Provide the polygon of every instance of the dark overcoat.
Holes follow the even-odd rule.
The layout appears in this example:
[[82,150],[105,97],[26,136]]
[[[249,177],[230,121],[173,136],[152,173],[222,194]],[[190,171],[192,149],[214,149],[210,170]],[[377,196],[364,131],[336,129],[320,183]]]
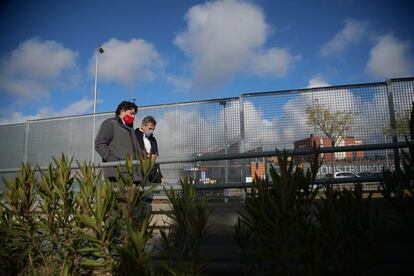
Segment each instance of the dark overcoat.
[[[103,162],[109,162],[125,160],[126,153],[135,160],[137,159],[137,153],[140,148],[138,141],[133,128],[123,123],[121,119],[117,116],[110,118],[104,121],[101,125],[95,140],[95,149],[101,157]],[[113,180],[118,177],[118,171],[117,167],[109,167],[103,169],[104,176]],[[136,172],[134,175],[134,182],[138,182],[142,181],[141,170],[138,166]],[[126,172],[125,166],[122,171]]]

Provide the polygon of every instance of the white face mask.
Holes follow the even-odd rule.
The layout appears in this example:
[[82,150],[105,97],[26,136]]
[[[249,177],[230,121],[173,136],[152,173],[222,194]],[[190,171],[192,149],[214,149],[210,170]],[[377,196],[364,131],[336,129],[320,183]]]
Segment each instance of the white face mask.
[[146,130],[144,133],[147,138],[148,138],[153,135],[154,131],[152,130]]

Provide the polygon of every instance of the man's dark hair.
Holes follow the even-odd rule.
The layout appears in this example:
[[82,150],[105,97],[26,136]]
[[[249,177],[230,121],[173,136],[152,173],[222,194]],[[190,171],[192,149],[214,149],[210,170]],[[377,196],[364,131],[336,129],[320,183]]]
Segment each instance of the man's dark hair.
[[136,107],[135,103],[127,101],[122,101],[118,106],[115,113],[119,116],[122,110],[123,111],[134,109],[136,113],[137,111],[137,105]]
[[153,124],[155,127],[156,123],[156,120],[151,116],[147,116],[142,119],[142,124],[147,125],[149,123]]

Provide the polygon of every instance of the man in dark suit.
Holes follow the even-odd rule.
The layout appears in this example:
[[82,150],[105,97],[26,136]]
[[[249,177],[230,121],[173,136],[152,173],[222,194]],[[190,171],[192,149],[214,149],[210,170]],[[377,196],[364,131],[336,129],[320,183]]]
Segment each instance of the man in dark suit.
[[[141,126],[135,130],[136,136],[138,140],[140,147],[142,155],[155,160],[158,156],[158,147],[157,142],[154,136],[154,131],[156,127],[156,123],[155,119],[151,116],[147,116],[142,119]],[[149,174],[149,179],[151,183],[162,183],[163,177],[161,173],[159,164],[155,164],[153,168]]]

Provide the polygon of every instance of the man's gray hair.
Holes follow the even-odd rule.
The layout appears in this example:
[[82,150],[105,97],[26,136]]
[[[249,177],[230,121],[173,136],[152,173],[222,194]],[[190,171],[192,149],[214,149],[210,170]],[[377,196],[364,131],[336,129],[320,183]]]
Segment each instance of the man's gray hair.
[[151,116],[147,116],[142,119],[142,124],[147,125],[149,123],[154,124],[152,125],[156,125],[156,120]]

